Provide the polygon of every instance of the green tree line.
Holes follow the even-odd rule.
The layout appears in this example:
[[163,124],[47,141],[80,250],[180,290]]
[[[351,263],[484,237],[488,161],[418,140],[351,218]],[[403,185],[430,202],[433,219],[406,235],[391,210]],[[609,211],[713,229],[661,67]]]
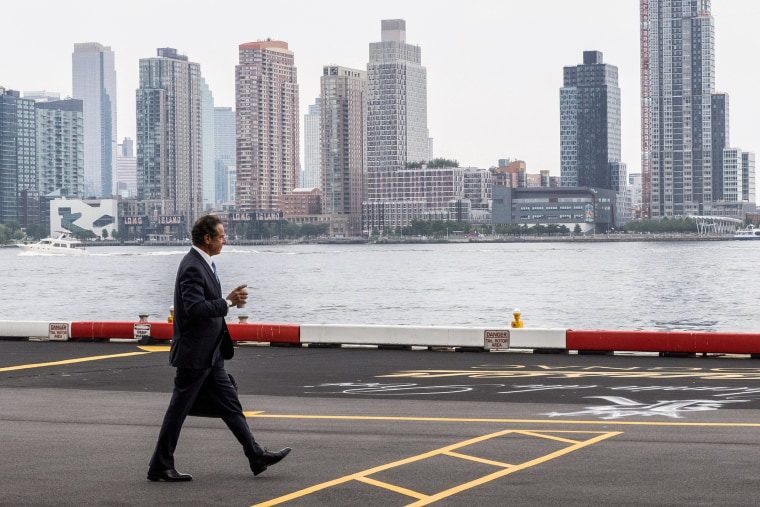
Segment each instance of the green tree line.
[[697,223],[694,219],[686,217],[687,218],[672,218],[674,219],[665,218],[658,220],[645,220],[628,222],[622,229],[625,232],[640,233],[698,233]]

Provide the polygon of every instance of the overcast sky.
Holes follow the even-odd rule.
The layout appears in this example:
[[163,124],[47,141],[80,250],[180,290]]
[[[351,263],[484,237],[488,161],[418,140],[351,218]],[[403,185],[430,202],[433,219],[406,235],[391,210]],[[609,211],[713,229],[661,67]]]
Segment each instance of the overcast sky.
[[[0,86],[24,92],[44,90],[71,95],[71,55],[76,42],[99,42],[115,51],[118,86],[118,139],[135,136],[135,91],[138,85],[138,59],[155,56],[157,47],[172,47],[199,64],[217,105],[234,107],[234,74],[239,44],[269,38],[286,41],[295,55],[300,91],[301,130],[305,113],[318,95],[322,65],[335,64],[366,70],[370,43],[379,41],[381,19],[405,18],[408,43],[420,46],[428,80],[428,125],[436,156],[457,159],[461,165],[488,168],[502,158],[523,159],[531,173],[546,169],[559,176],[559,97],[563,66],[581,64],[583,50],[601,50],[605,63],[618,66],[622,101],[623,160],[631,173],[640,171],[639,46],[639,0],[465,0],[385,0],[379,3],[352,0],[279,0],[275,2],[227,0],[199,3],[157,0],[112,1],[108,0],[39,0],[32,2],[4,2],[0,14]],[[760,3],[743,0],[712,0],[716,31],[716,89],[730,93],[730,144],[746,151],[760,152],[760,29]]]

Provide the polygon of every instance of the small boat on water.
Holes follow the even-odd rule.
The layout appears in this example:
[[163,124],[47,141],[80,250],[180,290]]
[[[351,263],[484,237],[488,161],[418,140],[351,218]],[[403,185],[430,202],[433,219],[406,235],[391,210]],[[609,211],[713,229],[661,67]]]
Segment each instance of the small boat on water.
[[19,244],[18,246],[25,251],[43,253],[62,255],[79,255],[86,254],[83,243],[79,240],[74,238],[69,231],[60,231],[53,237],[46,238],[34,243]]
[[738,229],[735,233],[733,237],[734,240],[760,240],[760,228],[756,228],[752,225],[748,225],[745,229]]

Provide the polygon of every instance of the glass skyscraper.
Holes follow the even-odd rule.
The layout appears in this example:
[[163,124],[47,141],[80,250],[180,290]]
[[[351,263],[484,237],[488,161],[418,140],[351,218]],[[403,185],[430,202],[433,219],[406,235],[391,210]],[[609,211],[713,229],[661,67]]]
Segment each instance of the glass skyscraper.
[[561,158],[561,186],[578,187],[595,187],[609,189],[619,192],[624,190],[627,179],[626,174],[620,174],[621,164],[621,123],[620,90],[618,86],[618,70],[616,66],[604,64],[602,52],[583,51],[583,65],[564,67],[564,87],[560,90]]
[[85,165],[85,193],[87,197],[110,197],[114,191],[113,180],[117,141],[117,89],[114,52],[107,46],[95,42],[75,43],[72,58],[72,82],[73,98],[82,100],[83,104],[85,147],[84,159]]

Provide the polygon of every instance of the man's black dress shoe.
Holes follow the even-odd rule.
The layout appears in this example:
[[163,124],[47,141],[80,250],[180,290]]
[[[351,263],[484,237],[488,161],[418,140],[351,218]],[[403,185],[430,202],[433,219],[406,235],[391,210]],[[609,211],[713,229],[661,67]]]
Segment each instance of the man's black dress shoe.
[[265,471],[268,467],[277,463],[287,456],[291,452],[291,448],[287,447],[275,452],[270,452],[265,450],[263,454],[255,456],[250,462],[251,469],[255,476],[256,476]]
[[149,469],[147,479],[151,481],[177,482],[190,481],[192,480],[192,475],[188,474],[178,473],[175,469],[157,470]]

